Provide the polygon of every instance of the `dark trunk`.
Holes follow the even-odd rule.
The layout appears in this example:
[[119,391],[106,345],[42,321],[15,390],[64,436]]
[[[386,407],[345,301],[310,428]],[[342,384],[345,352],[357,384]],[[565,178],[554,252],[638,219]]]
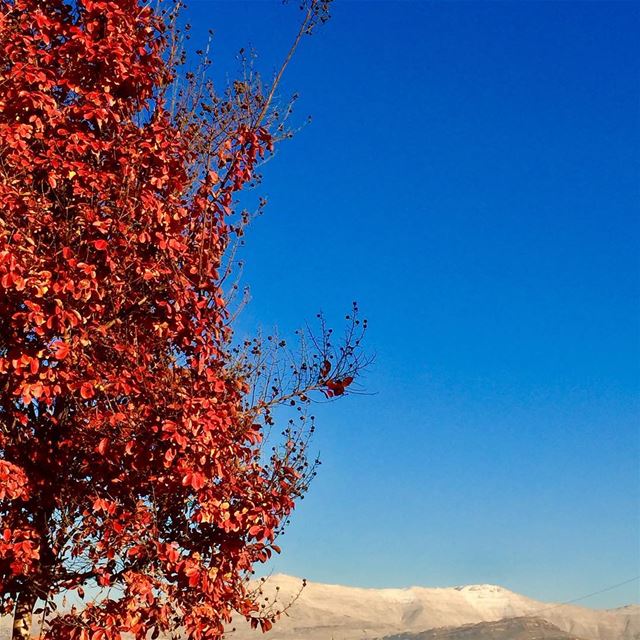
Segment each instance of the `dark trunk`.
[[27,589],[19,593],[17,600],[13,624],[12,640],[30,640],[33,612],[37,598],[35,592]]

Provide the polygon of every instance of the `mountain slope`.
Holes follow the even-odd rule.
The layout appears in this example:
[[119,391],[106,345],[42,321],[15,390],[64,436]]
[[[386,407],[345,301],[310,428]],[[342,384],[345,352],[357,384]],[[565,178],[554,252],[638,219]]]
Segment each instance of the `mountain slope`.
[[530,617],[504,619],[494,622],[484,622],[456,627],[449,627],[434,629],[418,633],[406,633],[386,637],[382,640],[581,640],[576,636],[568,634],[550,623],[540,618]]
[[[567,634],[588,640],[640,640],[640,615],[637,608],[633,607],[610,611],[593,610],[577,606],[545,604],[495,585],[475,585],[453,588],[366,589],[314,583],[308,583],[300,595],[267,636],[267,640],[364,640],[410,632],[420,632],[440,627],[455,627],[516,617],[531,616],[539,617],[556,626]],[[294,600],[302,585],[301,579],[277,574],[268,579],[263,587],[264,595],[269,598],[267,605],[274,603],[280,608]],[[237,630],[228,636],[233,640],[257,640],[261,636],[251,631],[243,621],[236,621]]]

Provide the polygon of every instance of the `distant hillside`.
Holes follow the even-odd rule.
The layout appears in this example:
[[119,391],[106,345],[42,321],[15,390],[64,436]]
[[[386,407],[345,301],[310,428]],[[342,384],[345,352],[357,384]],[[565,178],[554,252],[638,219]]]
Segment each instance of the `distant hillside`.
[[576,636],[565,632],[543,619],[534,617],[520,617],[491,622],[484,622],[456,627],[447,627],[430,630],[418,633],[407,633],[387,636],[382,640],[583,640]]
[[[545,621],[563,632],[562,640],[577,638],[584,640],[640,640],[640,610],[634,606],[608,611],[568,605],[559,605],[540,602],[495,585],[475,585],[447,588],[365,589],[308,582],[299,597],[269,633],[264,636],[251,630],[244,620],[235,620],[237,630],[228,634],[229,640],[344,640],[373,640],[388,636],[414,634],[445,627],[461,627],[465,625],[500,621],[506,618],[537,618]],[[268,579],[263,589],[268,605],[275,601],[280,608],[294,600],[302,585],[301,579],[283,575],[275,575]]]

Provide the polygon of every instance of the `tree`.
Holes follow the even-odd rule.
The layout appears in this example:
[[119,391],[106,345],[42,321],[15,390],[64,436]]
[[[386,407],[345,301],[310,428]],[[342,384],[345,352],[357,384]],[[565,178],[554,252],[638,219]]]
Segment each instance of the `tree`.
[[[219,638],[234,611],[267,630],[279,612],[261,609],[248,581],[254,566],[279,550],[274,542],[315,468],[306,458],[309,423],[305,419],[310,392],[321,390],[327,396],[342,395],[363,364],[358,346],[363,325],[352,315],[345,340],[335,349],[324,325],[318,338],[302,336],[301,353],[289,362],[285,343],[272,338],[235,343],[226,286],[234,261],[230,252],[247,219],[236,211],[239,191],[256,183],[258,165],[285,131],[273,100],[281,72],[266,89],[252,71],[219,96],[199,73],[180,76],[181,47],[174,9],[155,10],[139,0],[0,0],[0,469],[0,593],[5,613],[14,613],[14,638],[28,638],[34,612],[43,614],[42,636],[58,640],[110,640],[128,632],[139,639],[179,630],[191,638]],[[326,16],[327,2],[309,0],[295,44]],[[275,407],[290,404],[297,413],[277,441],[268,436]],[[73,593],[82,599],[86,588],[92,595],[84,605],[58,610],[60,594]]]

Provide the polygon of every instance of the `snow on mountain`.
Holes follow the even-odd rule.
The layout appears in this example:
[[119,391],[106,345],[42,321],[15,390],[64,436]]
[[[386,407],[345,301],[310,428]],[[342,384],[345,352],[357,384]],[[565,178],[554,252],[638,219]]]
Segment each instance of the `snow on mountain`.
[[[365,589],[309,582],[281,619],[267,635],[265,640],[368,640],[408,632],[420,632],[439,627],[455,627],[473,623],[496,621],[504,618],[536,616],[549,622],[568,634],[589,640],[640,640],[640,607],[629,607],[608,611],[596,610],[570,605],[558,605],[543,603],[494,585],[473,585],[450,588]],[[265,604],[280,608],[294,600],[302,585],[302,579],[284,575],[274,575],[265,582],[262,588],[267,600]],[[227,636],[234,640],[258,640],[260,633],[253,632],[243,621],[237,620],[237,629]]]

